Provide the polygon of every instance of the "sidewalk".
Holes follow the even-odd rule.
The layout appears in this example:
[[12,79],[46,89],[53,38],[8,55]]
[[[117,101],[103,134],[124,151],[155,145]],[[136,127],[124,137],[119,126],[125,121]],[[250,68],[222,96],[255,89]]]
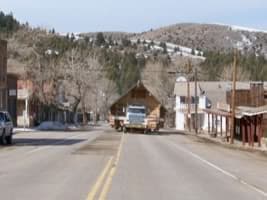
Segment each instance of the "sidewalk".
[[225,136],[220,136],[220,134],[217,135],[217,137],[213,137],[209,134],[206,132],[202,132],[196,135],[195,133],[191,131],[191,132],[186,131],[183,133],[197,137],[210,142],[216,143],[222,146],[229,148],[241,150],[253,152],[261,152],[267,155],[267,140],[265,137],[262,141],[261,147],[258,146],[258,143],[256,143],[255,142],[254,147],[249,146],[247,142],[244,146],[241,141],[237,140],[234,140],[234,144],[230,144],[230,142],[227,142]]
[[15,134],[25,132],[35,132],[39,130],[32,128],[13,128],[13,133]]

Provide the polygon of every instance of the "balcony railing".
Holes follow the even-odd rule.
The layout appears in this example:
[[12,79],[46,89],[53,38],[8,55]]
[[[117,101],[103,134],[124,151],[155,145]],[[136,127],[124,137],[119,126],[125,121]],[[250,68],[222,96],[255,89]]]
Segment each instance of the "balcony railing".
[[[177,106],[176,105],[176,110],[182,111],[183,112],[187,112],[188,110],[188,104],[181,104]],[[193,112],[195,109],[195,104],[191,104],[189,105],[190,107],[191,112]],[[198,109],[201,109],[199,107],[199,103],[198,105]]]

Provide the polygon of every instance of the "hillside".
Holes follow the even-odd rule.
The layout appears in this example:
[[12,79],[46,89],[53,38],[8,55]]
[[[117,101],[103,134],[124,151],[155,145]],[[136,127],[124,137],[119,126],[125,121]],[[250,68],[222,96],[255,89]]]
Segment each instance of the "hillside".
[[[185,23],[168,26],[140,33],[114,32],[106,32],[72,33],[64,34],[58,33],[55,29],[49,30],[45,30],[37,28],[32,28],[27,24],[21,24],[10,14],[6,15],[0,12],[1,23],[0,24],[0,36],[8,39],[8,68],[10,73],[22,74],[27,71],[27,67],[25,67],[34,56],[37,49],[40,54],[47,51],[57,51],[63,57],[65,52],[72,48],[84,48],[93,51],[107,52],[100,56],[101,63],[112,63],[113,68],[108,70],[109,76],[116,82],[116,77],[113,73],[117,70],[116,66],[129,55],[136,58],[131,59],[130,65],[134,64],[145,58],[144,63],[149,62],[159,62],[170,66],[170,71],[183,70],[189,59],[193,65],[199,66],[204,75],[199,78],[206,80],[220,80],[229,79],[229,67],[232,61],[232,52],[233,48],[238,48],[243,55],[240,59],[242,75],[239,79],[250,80],[266,79],[267,75],[265,68],[267,61],[267,32],[240,27],[214,24],[205,24]],[[254,72],[260,72],[261,76]],[[136,78],[142,75],[140,73]]]
[[[110,40],[116,41],[120,40],[124,38],[128,39],[136,35],[135,34],[135,33],[119,32],[102,32],[107,40],[108,40],[112,39]],[[82,33],[78,35],[81,37],[88,37],[92,39],[95,39],[97,36],[98,32],[89,32],[87,33]]]
[[183,23],[164,27],[146,32],[141,33],[137,34],[132,38],[136,39],[140,39],[153,40],[164,42],[168,42],[189,47],[195,49],[199,49],[203,51],[228,51],[234,48],[237,48],[243,51],[256,51],[265,55],[267,55],[267,32],[261,31],[245,28],[233,26],[210,24]]

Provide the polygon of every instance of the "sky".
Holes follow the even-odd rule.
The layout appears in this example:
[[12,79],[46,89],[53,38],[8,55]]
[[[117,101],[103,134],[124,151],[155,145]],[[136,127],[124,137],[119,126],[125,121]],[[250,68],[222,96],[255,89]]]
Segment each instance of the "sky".
[[72,33],[106,31],[141,32],[173,24],[186,22],[203,23],[216,23],[243,26],[263,30],[267,30],[267,0],[185,0],[113,0],[75,0],[73,1],[63,0],[0,0],[0,9],[6,13],[12,12],[17,19],[22,22],[26,22],[35,27],[37,26],[49,29],[55,28],[56,32],[68,33]]

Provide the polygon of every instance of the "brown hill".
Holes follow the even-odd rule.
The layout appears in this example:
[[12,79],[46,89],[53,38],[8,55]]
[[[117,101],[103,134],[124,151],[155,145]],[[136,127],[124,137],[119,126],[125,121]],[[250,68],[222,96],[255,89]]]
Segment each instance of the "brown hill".
[[230,50],[234,48],[239,48],[240,50],[247,51],[254,50],[263,53],[267,56],[267,32],[230,26],[225,25],[207,24],[183,23],[164,27],[135,35],[134,38],[144,39],[157,41],[168,42],[192,48],[199,49],[206,51],[222,50],[226,51]]

